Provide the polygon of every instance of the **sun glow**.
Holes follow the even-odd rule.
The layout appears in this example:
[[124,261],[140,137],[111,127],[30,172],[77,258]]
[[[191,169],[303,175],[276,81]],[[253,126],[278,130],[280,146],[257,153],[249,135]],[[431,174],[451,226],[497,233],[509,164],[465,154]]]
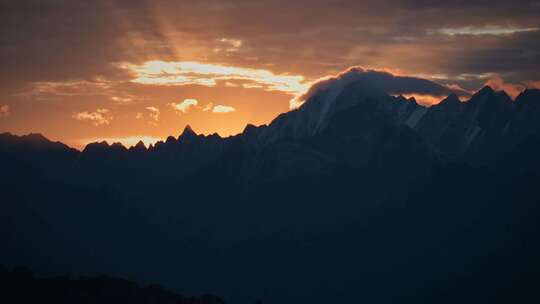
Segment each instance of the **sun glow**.
[[410,98],[415,98],[416,102],[421,105],[426,106],[430,106],[435,105],[441,102],[445,97],[446,96],[438,96],[422,94],[402,94],[405,98],[409,99]]

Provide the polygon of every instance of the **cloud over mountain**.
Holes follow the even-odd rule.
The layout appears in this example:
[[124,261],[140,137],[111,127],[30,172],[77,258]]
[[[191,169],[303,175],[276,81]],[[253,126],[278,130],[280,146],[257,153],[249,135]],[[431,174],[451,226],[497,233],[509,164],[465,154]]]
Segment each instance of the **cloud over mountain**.
[[384,71],[372,70],[361,67],[352,67],[336,76],[324,78],[315,82],[306,93],[298,98],[291,101],[291,108],[296,107],[316,93],[329,87],[337,84],[341,86],[345,86],[354,82],[361,82],[364,87],[381,90],[389,94],[396,95],[416,95],[442,97],[454,93],[461,96],[467,96],[471,94],[457,86],[445,86],[430,80],[409,76],[400,76]]

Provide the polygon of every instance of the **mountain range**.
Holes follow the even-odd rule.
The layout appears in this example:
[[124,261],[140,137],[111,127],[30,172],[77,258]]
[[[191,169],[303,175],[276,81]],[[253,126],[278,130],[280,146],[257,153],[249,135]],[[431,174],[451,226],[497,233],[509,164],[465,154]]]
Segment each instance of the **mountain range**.
[[72,274],[111,274],[142,281],[154,281],[183,294],[218,294],[231,303],[253,303],[257,298],[270,303],[323,303],[354,302],[380,303],[529,302],[538,297],[534,284],[540,271],[538,238],[540,183],[540,90],[525,90],[514,101],[505,93],[486,86],[463,102],[454,93],[430,108],[418,104],[414,98],[394,96],[371,82],[360,79],[351,81],[335,78],[312,90],[303,105],[274,119],[270,124],[261,126],[248,125],[240,135],[223,138],[218,135],[199,135],[188,126],[180,135],[147,147],[141,142],[129,149],[117,143],[91,143],[81,152],[37,134],[22,136],[0,133],[0,158],[2,194],[0,232],[5,248],[0,254],[0,261],[9,265],[28,265],[43,275]]
[[174,293],[155,285],[141,286],[133,282],[117,278],[103,276],[97,277],[82,277],[75,279],[65,277],[37,278],[27,268],[21,267],[10,269],[0,266],[0,297],[3,303],[12,303],[16,298],[16,303],[41,303],[41,302],[62,304],[79,303],[116,303],[120,302],[141,303],[199,304],[223,304],[223,300],[211,295],[204,295],[200,297],[185,297]]

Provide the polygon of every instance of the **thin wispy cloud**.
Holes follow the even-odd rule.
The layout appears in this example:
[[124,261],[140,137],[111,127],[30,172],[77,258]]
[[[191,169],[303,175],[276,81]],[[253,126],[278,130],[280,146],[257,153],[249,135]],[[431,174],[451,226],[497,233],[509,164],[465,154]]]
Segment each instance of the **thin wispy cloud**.
[[72,117],[77,120],[90,122],[96,126],[109,125],[111,120],[113,119],[113,116],[111,115],[109,110],[105,108],[100,108],[93,112],[90,112],[86,111],[73,114]]
[[112,87],[109,81],[102,79],[98,79],[94,81],[83,80],[73,81],[44,81],[34,82],[32,85],[32,89],[31,94],[36,97],[40,97],[61,96],[65,97],[74,96],[78,96],[86,94],[93,94],[106,92]]
[[239,51],[243,44],[243,41],[239,39],[225,38],[221,38],[216,40],[221,44],[221,46],[214,49],[214,52],[223,52],[221,51],[230,52],[235,52]]
[[206,112],[212,110],[213,106],[213,103],[211,102],[206,105],[205,106],[203,109],[203,112]]
[[145,108],[149,111],[149,116],[152,120],[157,121],[159,120],[160,112],[160,110],[158,108],[151,106]]
[[526,81],[525,84],[527,88],[534,89],[540,89],[540,80],[536,80],[538,81]]
[[222,39],[218,39],[218,41],[224,43],[228,44],[233,47],[235,48],[239,48],[242,46],[243,42],[243,41],[238,39],[224,38],[220,38]]
[[237,110],[234,107],[230,106],[221,105],[217,105],[213,107],[212,112],[215,113],[222,114],[234,112]]
[[465,26],[467,27],[448,28],[444,28],[439,30],[438,32],[443,34],[452,36],[461,35],[476,35],[474,36],[483,35],[509,35],[517,33],[540,31],[538,27],[534,27],[522,28],[516,27],[494,26],[477,27],[473,26]]
[[71,97],[90,96],[102,96],[119,105],[129,105],[143,98],[126,91],[122,86],[124,82],[112,80],[104,78],[97,78],[93,80],[79,80],[75,81],[71,80],[63,81],[42,81],[31,83],[31,89],[21,94],[22,95],[35,100],[58,100]]

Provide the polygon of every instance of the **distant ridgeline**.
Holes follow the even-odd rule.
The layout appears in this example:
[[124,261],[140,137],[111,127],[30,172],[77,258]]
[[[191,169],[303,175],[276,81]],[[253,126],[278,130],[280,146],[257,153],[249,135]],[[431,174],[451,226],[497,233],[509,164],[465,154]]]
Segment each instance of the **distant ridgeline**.
[[223,304],[223,300],[211,295],[206,295],[199,297],[185,297],[163,289],[156,285],[140,286],[133,282],[122,279],[102,276],[98,277],[83,277],[76,279],[72,279],[65,277],[43,278],[37,278],[26,268],[7,269],[0,265],[0,302],[5,303],[47,303],[64,304],[83,303],[108,304],[125,303],[136,304],[140,303],[171,304]]
[[253,303],[257,298],[269,303],[451,303],[534,302],[539,299],[535,284],[540,274],[539,226],[540,222],[540,90],[526,90],[514,100],[486,86],[464,103],[453,94],[429,109],[401,96],[393,97],[360,81],[341,86],[331,84],[312,95],[300,108],[281,115],[267,126],[247,126],[242,134],[226,138],[198,135],[188,126],[178,138],[171,137],[148,148],[141,143],[128,149],[119,144],[93,143],[80,152],[36,134],[24,136],[0,134],[1,201],[0,236],[3,241],[0,262],[10,265],[28,265],[41,275],[74,274],[108,274],[153,281],[181,293],[193,294],[216,293],[231,303]]

